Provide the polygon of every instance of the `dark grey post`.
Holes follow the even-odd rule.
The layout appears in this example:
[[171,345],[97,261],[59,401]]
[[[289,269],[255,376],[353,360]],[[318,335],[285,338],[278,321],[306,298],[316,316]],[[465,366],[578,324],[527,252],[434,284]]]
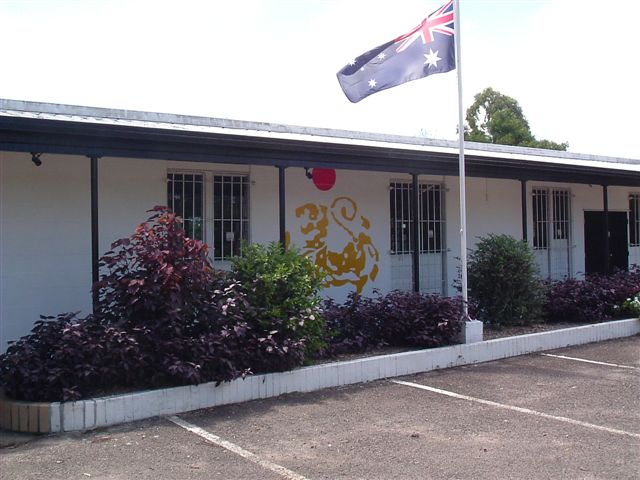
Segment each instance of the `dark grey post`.
[[413,292],[420,292],[420,267],[419,262],[420,258],[419,239],[419,193],[418,174],[413,173],[412,176],[412,225],[413,223],[412,240],[413,245],[412,256],[413,284]]
[[604,219],[603,233],[604,237],[603,247],[604,253],[604,266],[605,274],[610,273],[610,255],[609,232],[609,215],[608,192],[608,186],[603,184],[603,197]]
[[[91,247],[92,269],[92,284],[95,284],[99,279],[99,224],[98,201],[98,161],[99,157],[95,156],[90,156],[90,181],[91,187],[90,191],[91,197]],[[98,292],[96,288],[92,290],[93,309],[94,313],[96,312],[98,297]]]
[[279,172],[279,240],[283,247],[286,248],[286,231],[285,208],[285,196],[286,192],[285,187],[285,166],[278,166]]
[[523,179],[520,180],[521,184],[521,197],[522,219],[522,238],[524,242],[528,241],[527,215],[528,217],[527,210],[527,181]]

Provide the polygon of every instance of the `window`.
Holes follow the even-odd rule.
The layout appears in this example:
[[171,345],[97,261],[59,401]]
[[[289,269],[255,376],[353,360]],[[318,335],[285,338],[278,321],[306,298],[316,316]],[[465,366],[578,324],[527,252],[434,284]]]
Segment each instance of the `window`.
[[200,240],[204,240],[204,175],[200,173],[168,173],[167,182],[167,205],[172,211],[182,218],[184,222],[183,226],[188,237]]
[[248,177],[243,175],[214,175],[213,180],[213,242],[214,260],[227,260],[234,256],[240,255],[242,242],[248,240],[248,230],[249,224]]
[[[419,253],[442,253],[444,246],[444,216],[443,187],[438,184],[420,184],[419,189]],[[392,182],[390,186],[391,250],[392,254],[410,254],[413,250],[412,240],[413,225],[412,184],[405,182]]]
[[[569,240],[570,232],[570,194],[569,190],[552,189],[550,194],[549,190],[542,188],[533,188],[533,245],[534,249],[549,249],[550,232],[553,240]],[[551,206],[551,220],[549,220],[549,212]],[[548,203],[551,195],[551,205]]]
[[640,194],[631,194],[629,197],[629,233],[630,237],[629,240],[630,246],[640,246]]
[[548,226],[548,191],[544,189],[533,189],[533,249],[544,249],[548,248],[548,234],[547,230]]
[[553,236],[554,240],[565,240],[569,238],[569,229],[570,225],[569,220],[569,190],[553,190]]
[[563,279],[572,276],[572,255],[571,192],[567,189],[537,187],[532,189],[532,208],[533,230],[532,246],[541,277],[556,280]]
[[[248,232],[249,228],[248,175],[216,175],[209,177],[202,173],[170,172],[167,175],[167,204],[172,211],[183,218],[185,231],[189,237],[204,241],[212,245],[213,260],[228,260],[232,257],[241,254],[241,246],[243,241],[248,240]],[[209,232],[205,232],[205,204],[210,206],[213,202],[212,227]],[[205,184],[209,185],[209,191],[214,193],[206,197]],[[211,178],[213,178],[213,188],[211,188]]]

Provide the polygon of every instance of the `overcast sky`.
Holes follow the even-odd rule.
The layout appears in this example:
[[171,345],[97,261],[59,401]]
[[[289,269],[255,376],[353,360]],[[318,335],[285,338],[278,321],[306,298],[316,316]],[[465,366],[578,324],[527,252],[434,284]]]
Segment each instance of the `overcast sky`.
[[[451,139],[456,139],[457,113],[456,71],[427,77],[374,95],[352,105],[343,94],[334,74],[354,57],[408,31],[446,0],[238,0],[232,1],[0,0],[0,98],[153,111]],[[570,143],[569,151],[640,159],[637,118],[640,113],[639,34],[640,3],[636,0],[601,1],[589,0],[461,0],[463,100],[465,110],[473,101],[474,94],[489,86],[518,100],[536,137]]]

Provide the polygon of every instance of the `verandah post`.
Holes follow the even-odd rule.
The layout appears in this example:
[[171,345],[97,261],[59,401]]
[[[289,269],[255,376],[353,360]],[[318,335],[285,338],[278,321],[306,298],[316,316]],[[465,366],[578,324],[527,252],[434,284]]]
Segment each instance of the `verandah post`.
[[[90,212],[91,222],[91,244],[92,286],[99,280],[99,223],[98,200],[98,185],[99,181],[98,174],[98,161],[99,157],[94,155],[89,155],[90,163],[90,195],[91,199],[90,204],[91,214]],[[96,313],[98,298],[98,289],[92,289],[92,305],[93,313]]]
[[285,177],[285,166],[277,166],[279,173],[279,240],[283,248],[286,249],[286,223],[285,214],[286,210],[285,205],[286,192]]
[[413,227],[411,240],[413,245],[412,254],[413,289],[414,292],[420,292],[420,268],[419,261],[420,257],[419,232],[419,193],[418,174],[412,172],[412,195],[411,204],[413,205],[412,212],[412,221]]

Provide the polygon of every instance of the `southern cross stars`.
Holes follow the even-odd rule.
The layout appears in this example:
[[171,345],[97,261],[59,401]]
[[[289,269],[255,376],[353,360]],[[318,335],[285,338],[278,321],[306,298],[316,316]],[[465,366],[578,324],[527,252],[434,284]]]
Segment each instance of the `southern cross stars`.
[[373,78],[369,80],[368,84],[370,88],[372,88],[376,87],[377,83],[375,79],[373,79]]
[[433,52],[433,51],[430,47],[430,53],[428,54],[424,54],[424,55],[426,59],[424,63],[425,65],[429,64],[429,67],[437,67],[437,62],[442,59],[438,56],[439,51]]

